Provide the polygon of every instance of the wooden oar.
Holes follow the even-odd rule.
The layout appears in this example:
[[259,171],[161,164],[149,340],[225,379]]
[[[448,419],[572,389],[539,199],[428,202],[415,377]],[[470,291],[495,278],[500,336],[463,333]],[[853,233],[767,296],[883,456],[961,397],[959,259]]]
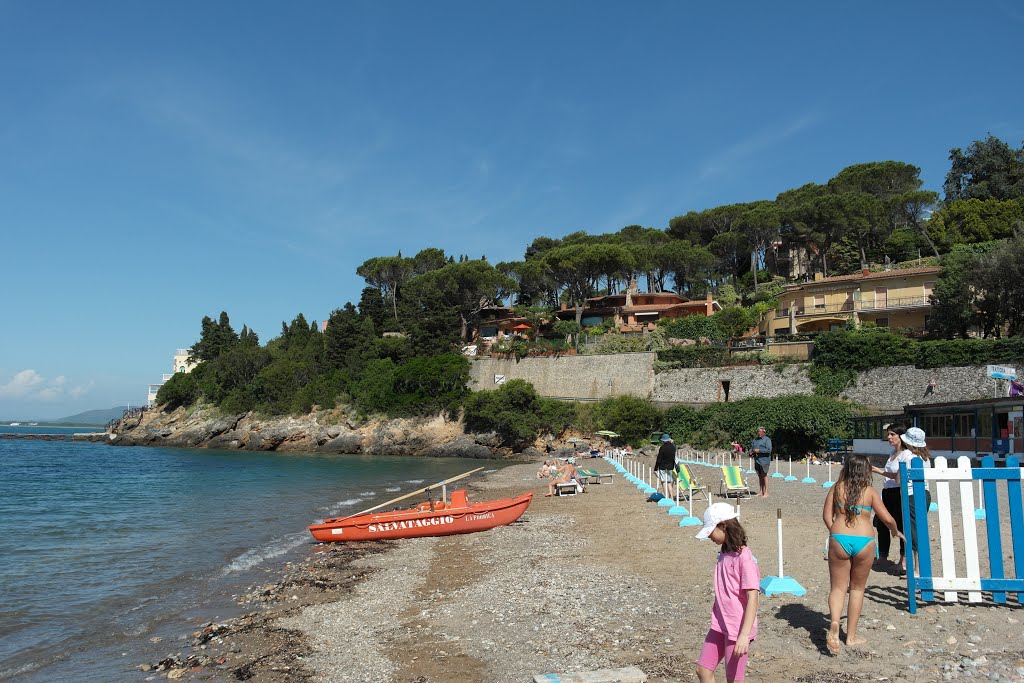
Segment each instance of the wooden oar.
[[442,481],[422,488],[367,509],[344,517],[329,519],[324,522],[336,522],[340,521],[371,512],[380,508],[430,490],[464,478],[469,476],[484,469],[484,467],[480,467],[465,473]]

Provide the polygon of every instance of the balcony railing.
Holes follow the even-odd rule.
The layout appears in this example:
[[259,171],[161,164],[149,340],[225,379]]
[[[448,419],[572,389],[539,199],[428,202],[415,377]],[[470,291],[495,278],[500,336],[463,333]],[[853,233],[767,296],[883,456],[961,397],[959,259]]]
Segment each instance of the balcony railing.
[[776,318],[783,318],[788,317],[792,307],[796,316],[814,315],[872,310],[885,310],[922,307],[931,305],[927,296],[891,298],[881,301],[870,300],[866,301],[847,301],[840,304],[819,304],[811,306],[800,305],[789,307],[781,307],[776,310]]

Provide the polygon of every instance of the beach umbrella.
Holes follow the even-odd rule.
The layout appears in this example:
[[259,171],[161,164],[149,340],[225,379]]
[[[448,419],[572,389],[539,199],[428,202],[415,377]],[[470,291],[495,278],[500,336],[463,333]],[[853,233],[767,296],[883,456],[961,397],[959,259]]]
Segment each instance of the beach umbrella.
[[612,431],[608,430],[603,430],[595,432],[595,434],[605,436],[612,438],[619,437],[620,435]]

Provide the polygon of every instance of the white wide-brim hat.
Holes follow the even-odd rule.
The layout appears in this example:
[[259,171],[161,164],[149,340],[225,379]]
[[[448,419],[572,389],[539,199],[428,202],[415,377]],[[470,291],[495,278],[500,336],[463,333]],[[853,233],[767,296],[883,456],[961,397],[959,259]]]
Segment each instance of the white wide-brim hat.
[[901,440],[908,445],[914,447],[926,447],[926,437],[925,433],[921,428],[913,427],[908,429],[905,433],[901,435]]

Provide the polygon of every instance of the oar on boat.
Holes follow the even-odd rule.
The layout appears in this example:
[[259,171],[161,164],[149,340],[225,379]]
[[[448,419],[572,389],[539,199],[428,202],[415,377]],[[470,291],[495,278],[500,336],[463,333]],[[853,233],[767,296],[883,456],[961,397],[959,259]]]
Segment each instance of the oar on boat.
[[480,467],[473,470],[419,489],[367,509],[344,517],[333,518],[323,521],[328,522],[337,522],[371,512],[380,508],[433,489],[447,485],[449,483],[462,479],[471,475],[484,469],[484,467]]

